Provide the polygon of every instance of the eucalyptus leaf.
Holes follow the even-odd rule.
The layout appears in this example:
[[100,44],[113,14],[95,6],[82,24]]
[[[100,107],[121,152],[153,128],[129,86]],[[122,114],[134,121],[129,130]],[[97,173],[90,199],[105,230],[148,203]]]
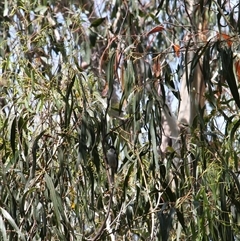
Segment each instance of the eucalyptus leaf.
[[3,217],[7,220],[17,233],[19,236],[21,240],[26,240],[25,237],[25,236],[21,231],[17,225],[14,220],[11,216],[6,210],[1,207],[0,207]]
[[55,190],[54,185],[50,176],[49,176],[46,172],[45,177],[46,184],[48,188],[50,193],[50,197],[53,204],[53,207],[57,223],[57,224],[60,228],[61,224],[61,220],[60,216],[61,216],[59,207],[59,203],[56,191]]
[[[0,28],[1,55],[0,80],[0,240],[7,240],[131,240],[238,240],[240,235],[238,218],[240,185],[239,181],[240,125],[238,109],[240,105],[239,90],[240,70],[238,5],[238,1],[227,1],[227,9],[231,11],[226,15],[226,5],[213,0],[205,1],[134,1],[107,0],[57,1],[4,1],[0,8],[1,23]],[[108,161],[105,156],[110,146],[116,150],[119,164],[113,183],[109,179]]]
[[103,23],[106,18],[97,18],[99,19],[95,19],[91,24],[90,27],[97,27]]
[[0,229],[1,235],[3,239],[3,241],[7,241],[8,239],[7,238],[7,234],[5,224],[3,220],[2,215],[0,215]]

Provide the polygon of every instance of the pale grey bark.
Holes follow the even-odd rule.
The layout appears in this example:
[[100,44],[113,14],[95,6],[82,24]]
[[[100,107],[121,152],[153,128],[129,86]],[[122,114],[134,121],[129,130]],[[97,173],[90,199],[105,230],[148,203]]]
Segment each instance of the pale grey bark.
[[160,149],[161,147],[161,152],[164,153],[166,152],[168,147],[170,146],[177,150],[179,149],[178,142],[179,144],[179,129],[177,124],[177,120],[175,116],[174,115],[170,113],[169,108],[166,106],[162,108],[162,118],[161,120],[163,132],[162,130],[162,143]]
[[185,2],[185,7],[186,13],[192,26],[191,30],[186,35],[184,39],[186,44],[185,48],[187,49],[185,53],[186,56],[185,61],[185,70],[180,83],[180,104],[177,119],[172,115],[171,115],[165,110],[163,111],[162,122],[163,131],[162,138],[161,150],[164,154],[169,144],[169,140],[170,138],[175,151],[179,151],[180,132],[184,129],[184,131],[189,132],[192,125],[193,121],[197,114],[200,107],[201,109],[204,105],[205,100],[204,96],[205,90],[205,85],[202,72],[202,61],[201,56],[195,65],[196,66],[192,65],[193,59],[196,53],[194,52],[199,46],[205,36],[202,34],[205,28],[206,28],[206,24],[204,12],[200,14],[199,11],[199,5],[197,0],[190,0]]
[[185,5],[187,14],[192,25],[192,30],[188,37],[186,37],[186,46],[190,42],[192,46],[189,49],[185,54],[187,55],[186,62],[185,71],[181,81],[180,97],[181,97],[179,112],[178,117],[178,122],[180,126],[183,124],[191,127],[193,121],[197,114],[199,107],[202,108],[204,105],[205,98],[204,100],[205,85],[202,72],[202,61],[200,56],[196,65],[194,66],[192,65],[193,59],[195,55],[194,49],[198,49],[203,40],[205,36],[203,35],[206,25],[205,13],[203,11],[200,15],[199,2],[196,0],[188,0]]

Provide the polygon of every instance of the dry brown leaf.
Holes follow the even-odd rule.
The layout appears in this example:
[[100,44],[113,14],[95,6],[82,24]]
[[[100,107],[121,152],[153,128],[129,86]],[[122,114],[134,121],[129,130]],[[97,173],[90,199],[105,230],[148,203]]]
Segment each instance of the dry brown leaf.
[[101,94],[103,98],[106,97],[107,97],[108,91],[109,89],[107,81],[106,83],[103,90],[102,90]]
[[164,31],[164,27],[161,25],[159,25],[155,27],[148,32],[147,35],[148,36],[151,34],[162,31],[163,29]]
[[154,59],[153,61],[153,65],[152,69],[153,67],[153,72],[155,77],[159,78],[161,74],[161,67],[160,58],[158,57]]
[[240,60],[237,60],[234,65],[235,65],[236,73],[238,82],[240,82]]
[[174,45],[172,46],[175,53],[178,58],[180,55],[180,46],[178,45]]
[[221,40],[222,39],[226,40],[227,43],[230,48],[233,42],[231,39],[231,36],[228,35],[224,33],[218,33],[217,36],[217,38]]

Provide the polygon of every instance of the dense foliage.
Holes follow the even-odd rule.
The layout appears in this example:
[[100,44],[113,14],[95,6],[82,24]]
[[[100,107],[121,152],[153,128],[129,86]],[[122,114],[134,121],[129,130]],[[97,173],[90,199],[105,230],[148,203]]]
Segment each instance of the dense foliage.
[[[175,0],[149,1],[104,1],[4,0],[0,6],[0,112],[0,240],[7,240],[200,240],[240,240],[240,210],[239,113],[240,101],[237,89],[240,67],[237,52],[239,47],[240,21],[239,3],[235,5],[229,1],[179,1]],[[180,91],[181,79],[186,76],[188,93],[195,90],[190,88],[194,81],[193,72],[201,59],[202,63],[200,70],[207,90],[203,95],[205,105],[196,105],[193,123],[177,123],[179,106],[182,100]],[[170,141],[164,153],[160,148],[164,135],[163,118],[167,114],[176,124],[171,128],[179,130],[179,136]],[[106,150],[113,144],[119,153],[119,169],[112,184],[106,158]],[[191,61],[186,57],[192,53]]]

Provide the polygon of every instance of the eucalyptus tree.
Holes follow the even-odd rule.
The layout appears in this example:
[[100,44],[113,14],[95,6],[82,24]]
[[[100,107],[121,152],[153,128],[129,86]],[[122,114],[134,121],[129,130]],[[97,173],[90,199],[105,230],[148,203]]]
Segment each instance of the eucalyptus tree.
[[[2,240],[196,240],[239,240],[240,201],[239,164],[239,110],[240,104],[238,89],[240,70],[238,51],[240,18],[239,4],[228,1],[202,1],[198,0],[180,1],[74,1],[24,1],[9,1],[1,2],[0,80],[1,96],[0,132],[1,181],[0,190],[0,235]],[[118,151],[119,166],[115,176],[108,165],[107,152],[111,145]]]

